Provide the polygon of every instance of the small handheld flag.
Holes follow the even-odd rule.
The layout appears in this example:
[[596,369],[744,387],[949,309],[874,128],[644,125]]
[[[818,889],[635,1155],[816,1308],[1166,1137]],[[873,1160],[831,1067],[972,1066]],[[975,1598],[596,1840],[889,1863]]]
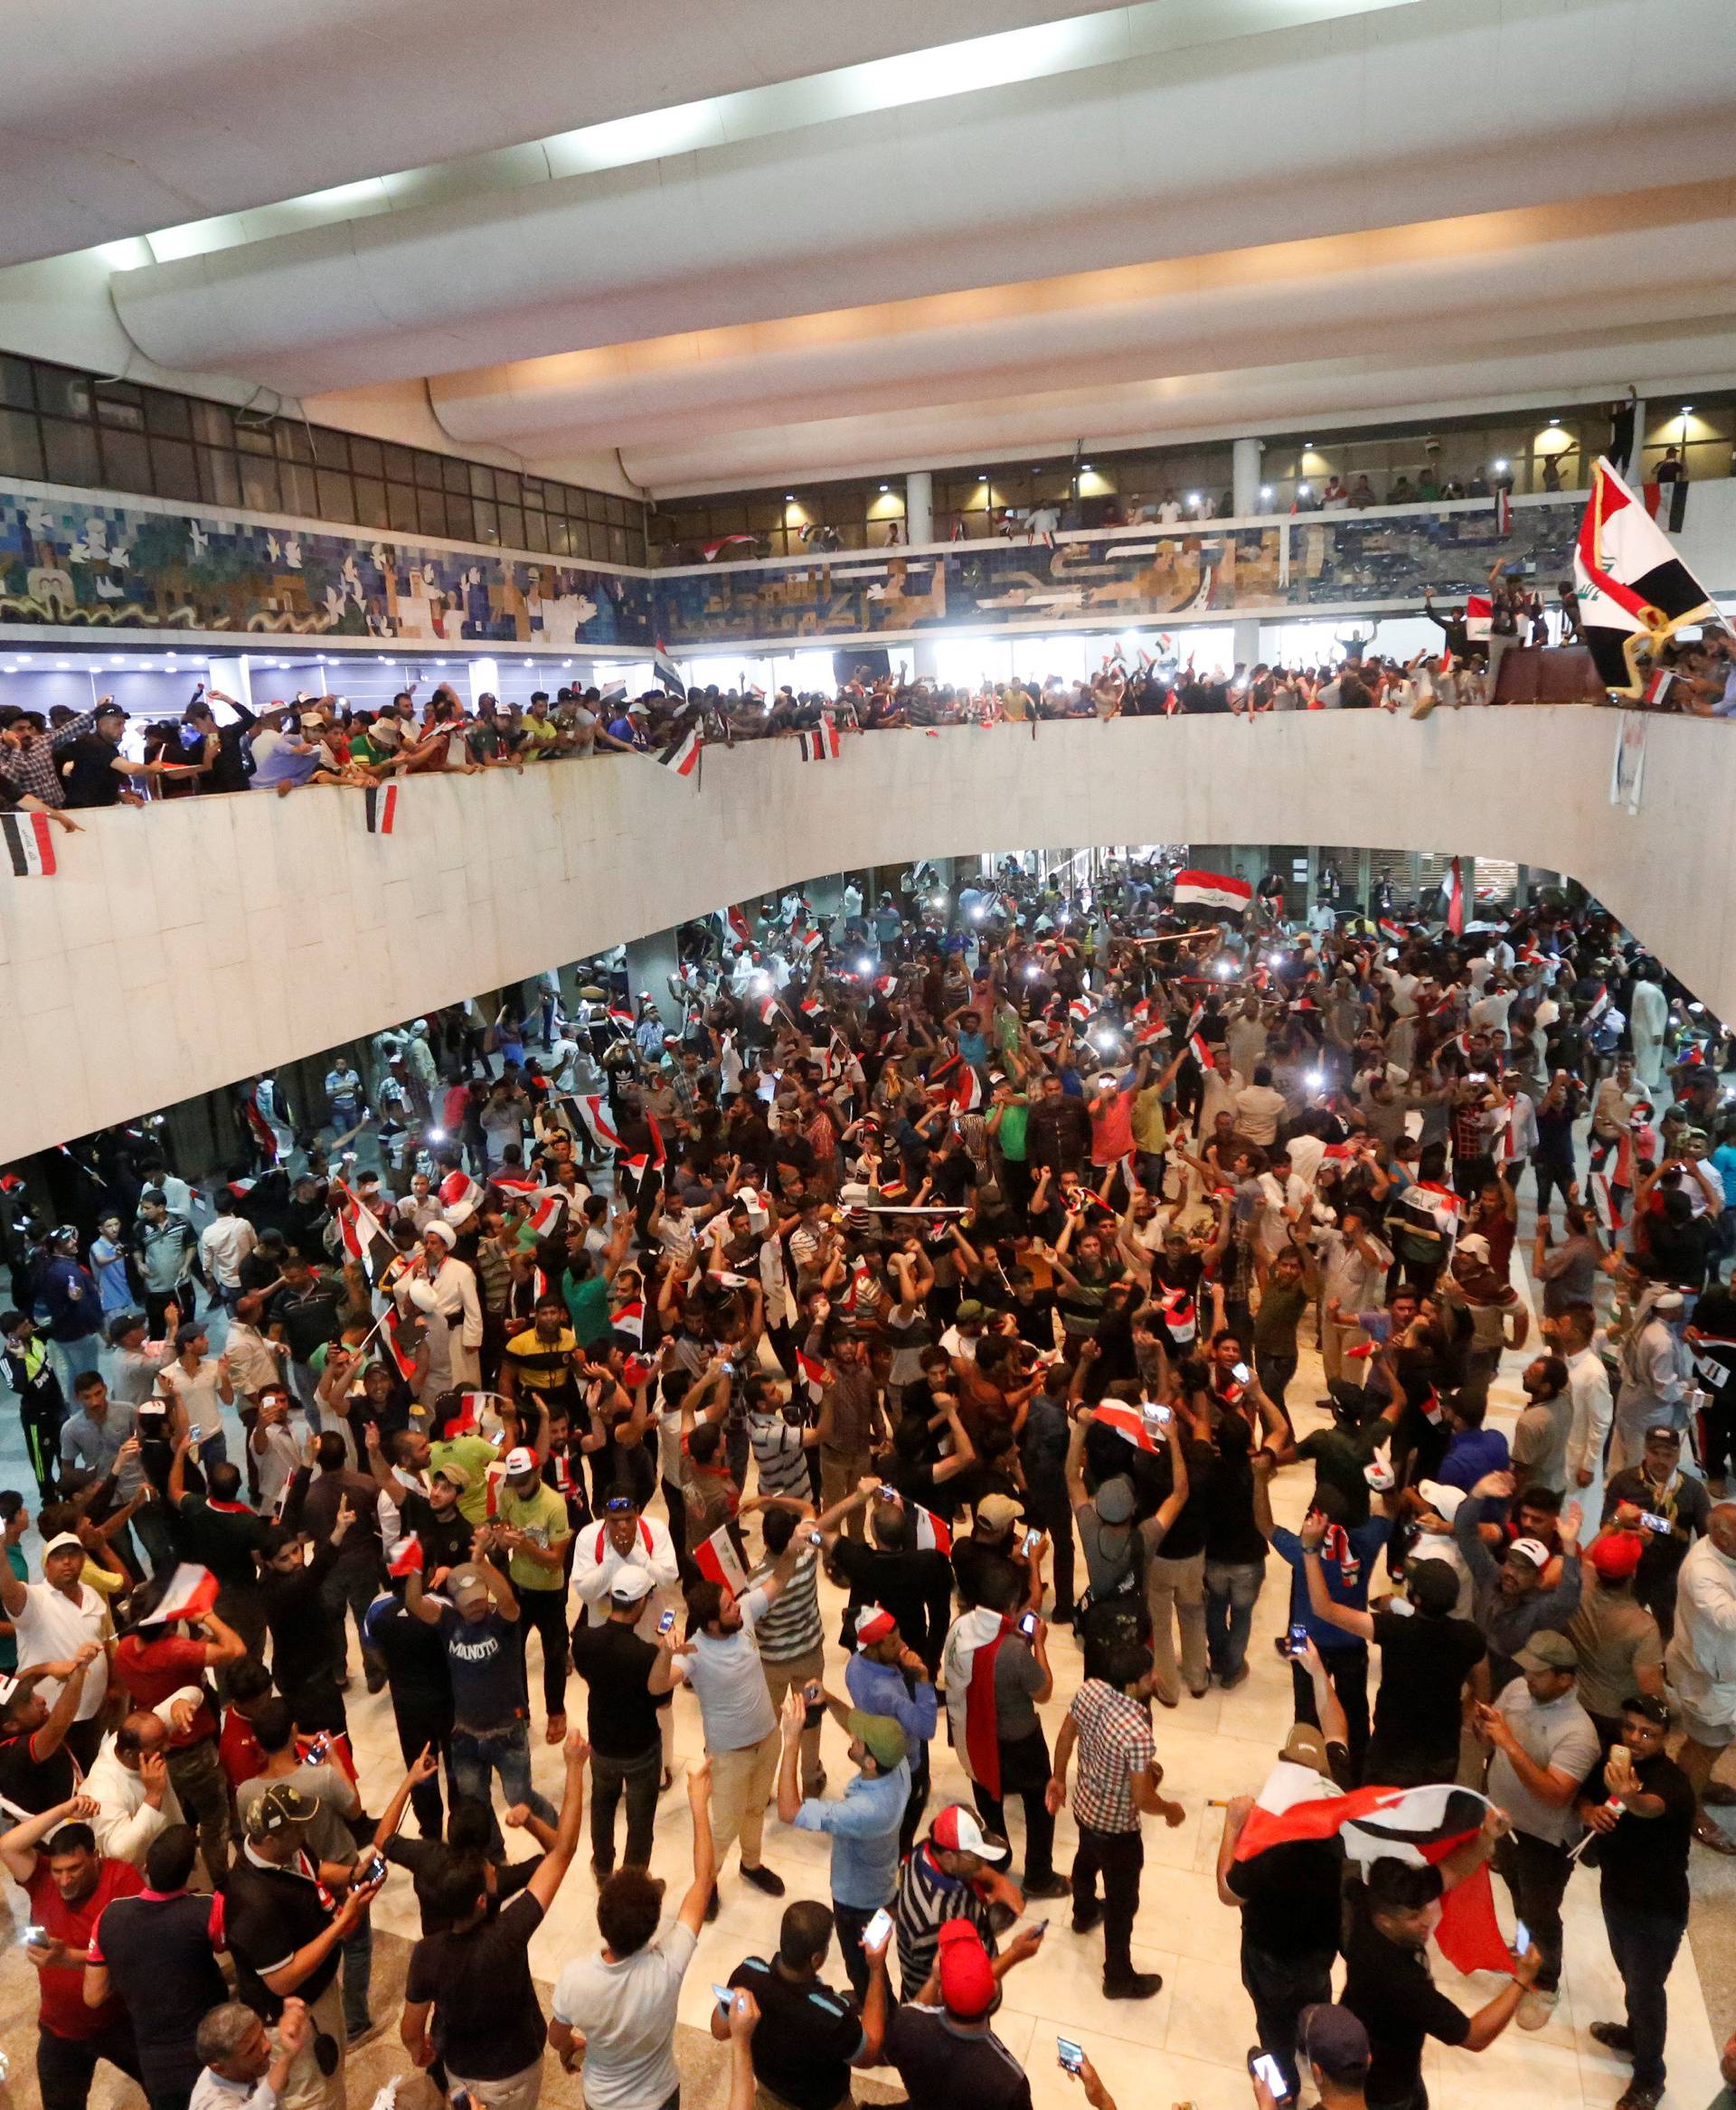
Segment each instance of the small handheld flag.
[[747,1587],[747,1574],[726,1526],[721,1526],[694,1550],[694,1561],[700,1571],[711,1580],[729,1588],[733,1595],[740,1596]]
[[367,787],[364,792],[365,818],[367,832],[377,834],[389,834],[394,832],[400,787],[392,783],[382,786]]
[[218,1595],[218,1581],[211,1570],[201,1565],[184,1562],[177,1565],[154,1611],[140,1625],[165,1624],[180,1620],[195,1620],[212,1608]]
[[694,775],[699,764],[703,742],[698,727],[690,727],[658,752],[656,758],[659,765],[671,769],[675,775],[684,778]]
[[653,669],[655,677],[666,692],[684,701],[687,695],[686,686],[660,637],[656,642],[654,654]]
[[827,719],[820,726],[804,730],[797,735],[802,760],[811,762],[837,758],[840,749],[839,735],[835,723]]

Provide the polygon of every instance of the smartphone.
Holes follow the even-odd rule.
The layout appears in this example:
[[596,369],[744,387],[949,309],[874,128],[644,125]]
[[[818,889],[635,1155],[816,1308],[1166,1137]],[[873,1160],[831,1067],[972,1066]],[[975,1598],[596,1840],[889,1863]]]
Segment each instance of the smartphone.
[[1161,1403],[1147,1404],[1144,1410],[1144,1418],[1158,1429],[1167,1428],[1173,1418],[1173,1409],[1167,1405]]
[[1027,1640],[1034,1639],[1038,1626],[1038,1618],[1034,1612],[1028,1611],[1019,1619],[1018,1631]]
[[1245,1385],[1250,1381],[1251,1373],[1249,1366],[1244,1363],[1239,1362],[1232,1366],[1232,1375],[1238,1383]]
[[1027,1557],[1033,1554],[1042,1540],[1043,1535],[1041,1527],[1032,1526],[1025,1531],[1024,1541],[1024,1551]]
[[331,1747],[329,1737],[322,1732],[310,1742],[306,1757],[306,1762],[315,1764],[324,1764],[330,1755]]
[[1289,1625],[1287,1651],[1291,1657],[1299,1654],[1309,1639],[1308,1628],[1305,1623],[1298,1622]]
[[807,1544],[818,1550],[824,1546],[824,1533],[816,1529],[809,1531],[807,1534]]
[[863,1946],[869,1948],[877,1947],[891,1931],[893,1924],[892,1913],[882,1907],[875,1912],[863,1930],[862,1940]]
[[359,1867],[357,1872],[357,1881],[363,1886],[371,1885],[383,1878],[387,1871],[388,1864],[383,1854],[375,1849]]
[[1661,1535],[1668,1535],[1673,1528],[1669,1519],[1653,1512],[1642,1512],[1639,1521],[1644,1528]]
[[721,2011],[726,2014],[731,2010],[734,1998],[733,1989],[713,1983],[712,1989]]
[[18,1938],[22,1945],[39,1945],[47,1944],[51,1938],[45,1927],[37,1924],[30,1924],[23,1929]]
[[1532,1945],[1530,1930],[1523,1918],[1515,1921],[1514,1945],[1514,1953],[1523,1955]]
[[1082,2048],[1077,2043],[1061,2037],[1057,2037],[1058,2061],[1062,2068],[1071,2074],[1078,2075],[1081,2072],[1084,2058]]
[[1248,2069],[1250,2075],[1262,2082],[1276,2103],[1288,2103],[1292,2099],[1281,2068],[1276,2057],[1257,2049],[1248,2055]]
[[665,1635],[672,1631],[675,1624],[676,1615],[673,1610],[667,1610],[662,1615],[657,1623],[656,1631],[660,1636]]
[[882,1483],[875,1489],[875,1498],[883,1501],[892,1501],[898,1499],[897,1490],[888,1484]]
[[1032,1923],[1029,1932],[1040,1942],[1045,1935],[1051,1921],[1044,1919]]
[[1615,1743],[1610,1746],[1607,1757],[1609,1761],[1620,1765],[1631,1764],[1631,1755],[1628,1747],[1619,1743]]

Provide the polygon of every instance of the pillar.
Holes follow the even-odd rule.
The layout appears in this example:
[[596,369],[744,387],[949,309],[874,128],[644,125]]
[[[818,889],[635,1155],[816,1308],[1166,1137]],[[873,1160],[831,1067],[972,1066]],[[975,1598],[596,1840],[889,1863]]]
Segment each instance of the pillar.
[[1260,512],[1260,466],[1263,442],[1255,438],[1239,438],[1232,442],[1232,513],[1238,518],[1250,516]]
[[1233,626],[1233,658],[1236,664],[1245,671],[1260,662],[1261,626],[1258,617],[1241,617],[1235,620]]
[[[253,709],[250,688],[250,660],[244,655],[232,657],[212,658],[206,668],[207,690],[215,690],[233,698],[246,709]],[[223,706],[217,705],[212,708],[220,724],[230,722],[231,715]]]
[[931,472],[912,470],[906,476],[906,532],[909,543],[918,545],[931,543],[934,540]]
[[626,967],[631,1000],[637,1012],[637,1001],[641,991],[649,993],[660,1015],[670,1027],[679,1026],[681,1014],[668,989],[668,978],[675,973],[678,957],[676,932],[672,927],[628,943],[626,948]]
[[480,696],[486,692],[499,696],[501,683],[497,661],[492,657],[476,657],[466,662],[470,691],[470,701],[473,707]]
[[938,677],[938,647],[934,639],[920,636],[912,644],[912,664],[916,678],[927,678],[932,680]]

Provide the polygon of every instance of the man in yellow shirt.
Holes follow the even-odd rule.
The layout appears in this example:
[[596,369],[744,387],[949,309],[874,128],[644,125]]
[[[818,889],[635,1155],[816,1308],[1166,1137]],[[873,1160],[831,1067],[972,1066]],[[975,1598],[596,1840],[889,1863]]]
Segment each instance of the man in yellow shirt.
[[510,1553],[509,1578],[519,1602],[521,1615],[516,1625],[521,1653],[526,1648],[528,1631],[534,1628],[542,1638],[543,1695],[549,1743],[561,1743],[566,1735],[565,1689],[569,1668],[564,1546],[571,1532],[565,1499],[541,1478],[541,1463],[535,1451],[521,1446],[508,1453],[498,1491],[496,1517],[488,1532],[490,1549]]

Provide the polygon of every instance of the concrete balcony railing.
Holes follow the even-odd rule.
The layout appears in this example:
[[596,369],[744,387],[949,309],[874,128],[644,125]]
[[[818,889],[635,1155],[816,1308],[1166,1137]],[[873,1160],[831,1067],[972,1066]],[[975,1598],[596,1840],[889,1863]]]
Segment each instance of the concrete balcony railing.
[[1722,1018],[1736,1014],[1736,742],[1722,724],[1649,719],[1643,801],[1635,815],[1609,804],[1613,749],[1625,716],[1586,707],[1439,711],[1425,722],[1366,712],[1043,724],[1034,740],[1024,727],[852,737],[836,762],[806,766],[791,740],[707,751],[697,786],[636,756],[406,782],[391,836],[367,834],[359,790],[251,793],[83,814],[84,834],[55,836],[60,873],[0,889],[0,1163],[752,895],[819,875],[928,855],[1131,843],[1334,843],[1499,857],[1563,871],[1586,884]]

